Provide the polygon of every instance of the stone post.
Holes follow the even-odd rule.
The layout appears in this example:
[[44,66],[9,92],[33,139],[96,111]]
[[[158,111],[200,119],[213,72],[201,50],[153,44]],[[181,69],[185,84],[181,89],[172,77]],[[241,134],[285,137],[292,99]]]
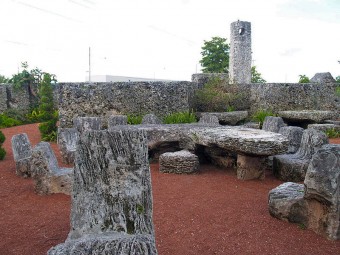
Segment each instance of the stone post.
[[237,21],[232,23],[231,24],[230,48],[229,77],[229,84],[246,84],[251,83],[251,67],[252,61],[251,38],[251,23],[244,21]]

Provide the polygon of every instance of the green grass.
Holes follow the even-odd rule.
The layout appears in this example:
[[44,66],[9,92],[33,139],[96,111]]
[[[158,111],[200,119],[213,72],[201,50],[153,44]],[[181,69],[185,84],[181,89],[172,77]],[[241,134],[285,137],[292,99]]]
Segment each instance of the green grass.
[[327,129],[325,132],[329,139],[330,138],[340,138],[340,131],[336,131],[333,127],[332,129]]
[[266,117],[269,116],[276,116],[272,111],[268,110],[259,110],[252,115],[252,119],[257,122],[260,123],[260,127],[262,128],[263,123]]
[[141,124],[143,116],[142,115],[138,115],[130,114],[131,115],[127,115],[127,123],[130,125],[136,125]]
[[187,111],[183,112],[178,112],[170,114],[165,117],[163,122],[166,124],[171,124],[188,123],[192,123],[197,122],[197,120],[194,114],[194,113]]

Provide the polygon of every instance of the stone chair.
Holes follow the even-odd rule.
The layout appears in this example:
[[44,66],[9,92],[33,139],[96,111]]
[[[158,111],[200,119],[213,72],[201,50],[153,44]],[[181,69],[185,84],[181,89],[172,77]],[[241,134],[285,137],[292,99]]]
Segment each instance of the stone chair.
[[171,152],[167,152],[160,155],[159,160],[159,171],[165,173],[175,173],[180,174],[184,173],[188,174],[197,172],[199,168],[199,161],[198,157],[194,154],[186,150],[181,150],[183,151]]
[[74,126],[80,134],[86,131],[91,130],[101,130],[102,128],[102,122],[101,118],[97,117],[75,117],[73,121]]
[[73,177],[73,168],[59,168],[57,160],[55,155],[51,148],[50,144],[47,142],[41,142],[35,146],[32,152],[31,167],[32,176],[35,182],[35,192],[41,195],[45,195],[55,193],[62,193],[70,195],[72,187]]
[[314,153],[323,145],[328,143],[328,139],[326,135],[322,132],[314,129],[307,129],[303,131],[303,132],[299,148],[295,154],[289,154],[277,155],[273,157],[273,169],[274,175],[278,178],[283,181],[295,181],[293,182],[303,181],[310,161]]
[[287,154],[291,154],[295,153],[299,149],[301,141],[302,136],[304,129],[300,127],[294,126],[285,126],[280,128],[278,133],[279,133],[287,137],[288,139],[288,147]]
[[26,178],[31,176],[31,164],[32,148],[30,142],[26,133],[22,133],[20,134],[14,135],[11,140],[13,154],[16,167],[16,173],[18,176],[22,176]]
[[326,144],[321,147],[313,156],[309,164],[304,182],[304,184],[300,184],[291,182],[284,183],[270,191],[268,196],[269,212],[272,216],[282,220],[300,224],[331,240],[340,240],[340,145],[334,144]]
[[77,141],[79,140],[79,135],[78,131],[74,128],[58,128],[57,142],[62,156],[62,159],[63,163],[68,164],[73,164],[75,155]]
[[278,133],[280,129],[280,128],[285,126],[285,124],[282,118],[280,117],[266,116],[264,121],[263,123],[262,130]]

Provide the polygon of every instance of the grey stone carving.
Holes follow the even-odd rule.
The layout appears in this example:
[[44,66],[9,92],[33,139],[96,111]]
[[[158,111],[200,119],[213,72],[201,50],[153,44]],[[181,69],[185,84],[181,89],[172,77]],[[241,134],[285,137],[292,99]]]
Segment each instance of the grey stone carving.
[[311,78],[310,82],[313,83],[335,83],[336,81],[331,74],[332,73],[326,72],[322,73],[317,73]]
[[274,175],[283,181],[303,181],[310,161],[314,153],[323,145],[328,143],[328,139],[326,135],[322,132],[314,129],[306,129],[303,133],[301,140],[300,146],[297,152],[293,154],[276,155],[273,159],[273,169]]
[[230,40],[230,52],[229,75],[229,83],[234,84],[251,83],[251,65],[252,61],[251,38],[251,23],[244,21],[237,21],[232,23],[231,24],[230,29],[231,33]]
[[79,140],[79,136],[78,131],[74,128],[58,128],[58,132],[57,141],[62,157],[62,161],[67,164],[73,164],[75,155],[77,141]]
[[287,137],[288,141],[288,149],[286,153],[288,154],[292,154],[296,152],[299,149],[301,141],[302,136],[304,129],[300,127],[292,126],[285,126],[280,128],[279,133]]
[[306,122],[321,123],[325,120],[331,119],[335,118],[336,114],[336,112],[332,111],[310,110],[304,110],[302,111],[279,111],[278,114],[280,116],[285,120],[289,122],[299,122],[301,123]]
[[110,117],[109,115],[108,122],[108,128],[112,126],[121,125],[125,125],[129,124],[127,122],[127,116],[125,115],[111,115]]
[[145,114],[147,115],[143,116],[142,123],[143,124],[162,124],[162,121],[154,114]]
[[35,182],[35,192],[41,195],[46,195],[54,193],[63,193],[69,195],[71,191],[72,187],[73,177],[73,168],[59,168],[57,160],[54,153],[51,148],[50,144],[47,142],[41,142],[35,146],[32,153],[31,168],[32,176]]
[[16,167],[16,173],[18,176],[29,177],[31,176],[31,164],[32,148],[30,142],[26,133],[21,133],[23,134],[18,134],[13,136],[11,141],[13,154]]
[[154,235],[154,229],[152,219],[152,196],[146,134],[143,130],[137,130],[133,128],[121,128],[110,131],[88,131],[81,136],[76,154],[74,181],[72,196],[71,219],[71,229],[66,241],[48,250],[48,255],[81,254],[128,254],[135,255],[140,254],[153,255],[157,254]]
[[248,112],[246,111],[234,111],[232,112],[203,112],[199,114],[199,117],[206,116],[216,116],[218,119],[220,124],[225,125],[235,125],[240,122],[244,120],[248,117]]
[[289,183],[285,183],[270,191],[269,194],[269,211],[272,216],[280,219],[301,224],[319,234],[332,240],[336,240],[340,239],[340,165],[340,145],[330,144],[324,145],[314,154],[308,167],[304,184]]
[[102,126],[102,123],[101,118],[97,117],[78,117],[73,120],[74,124],[74,126],[80,134],[86,131],[93,130],[101,130]]
[[159,158],[159,171],[165,173],[176,173],[181,174],[185,173],[188,174],[197,172],[199,168],[199,161],[198,157],[194,154],[188,151],[184,150],[176,152],[169,152],[161,154]]
[[263,130],[278,133],[280,129],[280,128],[285,126],[285,124],[282,118],[280,117],[266,116],[264,121],[263,124],[262,128]]
[[219,125],[219,121],[218,117],[213,115],[207,114],[202,114],[199,120],[199,123],[206,124],[215,125]]

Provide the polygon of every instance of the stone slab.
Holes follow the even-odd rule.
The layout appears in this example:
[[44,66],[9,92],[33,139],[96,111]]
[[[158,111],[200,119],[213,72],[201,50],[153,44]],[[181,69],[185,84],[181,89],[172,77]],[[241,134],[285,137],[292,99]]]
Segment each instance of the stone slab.
[[281,117],[285,120],[293,122],[308,122],[321,123],[326,120],[333,119],[337,116],[336,112],[332,111],[312,110],[306,110],[302,111],[279,111],[278,114]]

